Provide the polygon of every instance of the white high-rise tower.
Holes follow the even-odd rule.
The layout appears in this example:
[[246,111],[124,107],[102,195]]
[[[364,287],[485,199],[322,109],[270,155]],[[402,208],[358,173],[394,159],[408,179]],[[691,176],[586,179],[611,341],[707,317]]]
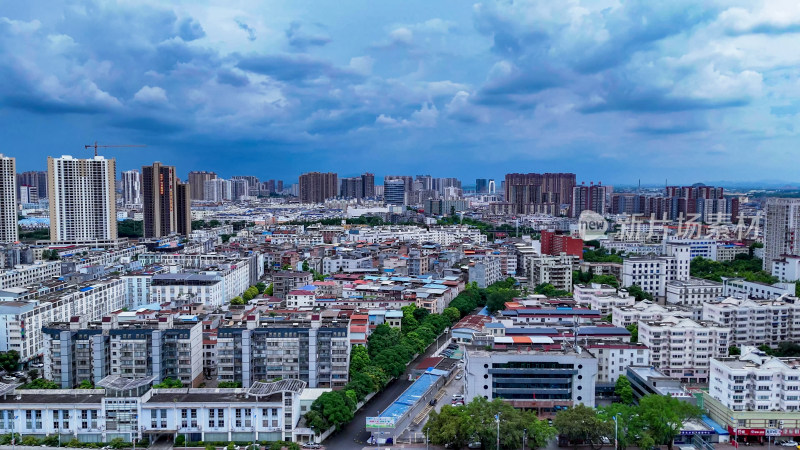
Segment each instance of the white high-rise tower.
[[77,159],[70,156],[63,156],[59,158],[48,157],[48,190],[50,194],[50,241],[77,241],[112,240],[117,238],[117,227],[115,197],[115,159],[106,159],[101,156],[96,156],[91,159]]
[[138,205],[142,204],[141,183],[141,177],[139,171],[135,170],[131,170],[122,172],[122,180],[123,200],[125,205]]
[[764,255],[763,266],[764,270],[771,273],[772,269],[772,263],[784,255],[800,255],[800,199],[780,198],[776,198],[767,200],[766,209],[766,218],[764,232]]
[[14,242],[18,241],[17,202],[16,181],[15,158],[5,156],[0,153],[0,243]]

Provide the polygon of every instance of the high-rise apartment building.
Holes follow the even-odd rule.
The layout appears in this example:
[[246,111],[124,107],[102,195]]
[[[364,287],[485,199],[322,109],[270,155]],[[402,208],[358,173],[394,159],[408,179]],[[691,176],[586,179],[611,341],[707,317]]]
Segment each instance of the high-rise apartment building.
[[190,199],[187,191],[191,189],[186,185],[179,183],[174,166],[164,166],[159,162],[155,162],[152,166],[142,166],[143,205],[144,221],[144,236],[148,238],[153,237],[157,238],[176,233],[184,234],[191,229]]
[[122,172],[122,191],[124,204],[129,205],[138,205],[142,204],[141,181],[141,175],[139,171],[135,170],[131,170]]
[[0,243],[14,242],[18,241],[17,206],[16,175],[15,158],[5,156],[0,153],[0,199],[3,199],[0,203]]
[[572,206],[573,189],[576,184],[576,177],[574,173],[546,173],[542,174],[534,173],[523,174],[519,173],[506,174],[505,181],[505,201],[511,204],[511,214],[525,214],[542,213],[554,215],[558,215],[563,205]]
[[773,262],[780,259],[785,255],[795,256],[800,255],[800,199],[780,198],[775,198],[767,200],[766,209],[766,220],[764,230],[764,255],[763,264],[764,270],[771,273]]
[[17,175],[17,180],[18,186],[30,186],[36,188],[39,198],[47,198],[47,171],[28,171],[18,174]]
[[191,198],[193,200],[208,200],[204,197],[205,189],[205,183],[218,177],[215,172],[201,171],[193,171],[188,173],[188,181],[190,186]]
[[573,188],[572,205],[572,217],[579,217],[582,212],[587,210],[595,212],[602,215],[606,210],[606,187],[599,184],[595,185],[592,181],[588,187],[583,183]]
[[323,203],[327,199],[336,197],[339,190],[338,177],[336,173],[329,173],[311,172],[300,175],[299,181],[300,199],[302,203]]
[[366,172],[359,177],[361,178],[363,195],[366,198],[371,198],[375,197],[375,177],[373,173]]
[[399,178],[384,180],[384,200],[386,204],[393,205],[405,205],[405,195],[406,191],[405,186],[405,181]]
[[102,156],[96,156],[90,159],[78,159],[65,155],[58,158],[48,157],[48,183],[50,218],[50,241],[112,240],[117,238],[117,227],[115,197],[115,182],[116,168],[115,159],[106,159]]
[[219,178],[215,178],[204,182],[204,201],[220,202],[233,199],[233,190],[231,181]]
[[340,196],[346,198],[355,199],[359,199],[364,197],[363,190],[363,186],[362,182],[361,177],[350,177],[346,178],[342,178],[341,183]]

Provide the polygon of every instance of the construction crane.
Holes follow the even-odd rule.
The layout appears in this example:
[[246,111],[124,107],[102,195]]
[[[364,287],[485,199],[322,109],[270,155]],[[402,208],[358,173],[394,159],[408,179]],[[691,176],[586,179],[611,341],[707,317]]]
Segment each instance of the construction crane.
[[146,147],[146,145],[98,145],[97,141],[92,145],[85,145],[85,149],[88,149],[93,148],[94,150],[94,157],[98,156],[98,148],[109,148],[132,147]]

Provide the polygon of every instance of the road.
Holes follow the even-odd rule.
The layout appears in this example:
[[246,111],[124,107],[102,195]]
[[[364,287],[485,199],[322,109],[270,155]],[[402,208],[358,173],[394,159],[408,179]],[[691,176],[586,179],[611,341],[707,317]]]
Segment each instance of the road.
[[444,344],[446,337],[444,333],[421,355],[411,362],[402,376],[389,383],[382,391],[378,393],[356,413],[354,419],[340,431],[334,434],[324,441],[323,445],[328,449],[337,450],[360,450],[364,447],[369,435],[365,428],[366,417],[375,416],[386,408],[406,389],[413,383],[407,380],[411,369],[425,358],[432,356],[439,347]]

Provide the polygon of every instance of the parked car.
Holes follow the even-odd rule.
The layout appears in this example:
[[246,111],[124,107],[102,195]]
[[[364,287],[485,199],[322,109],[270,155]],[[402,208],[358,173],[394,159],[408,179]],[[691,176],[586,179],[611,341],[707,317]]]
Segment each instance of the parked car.
[[468,448],[473,449],[477,449],[481,448],[481,442],[479,441],[473,441],[468,444]]
[[14,377],[9,375],[4,375],[2,378],[3,381],[10,382],[15,382],[18,380]]
[[44,366],[44,364],[42,363],[35,363],[31,364],[31,367],[38,368],[43,368]]
[[796,441],[792,440],[788,440],[783,442],[782,442],[778,445],[783,446],[791,447],[795,447],[799,444]]
[[460,373],[456,375],[455,379],[457,380],[461,380],[463,378],[463,374]]

